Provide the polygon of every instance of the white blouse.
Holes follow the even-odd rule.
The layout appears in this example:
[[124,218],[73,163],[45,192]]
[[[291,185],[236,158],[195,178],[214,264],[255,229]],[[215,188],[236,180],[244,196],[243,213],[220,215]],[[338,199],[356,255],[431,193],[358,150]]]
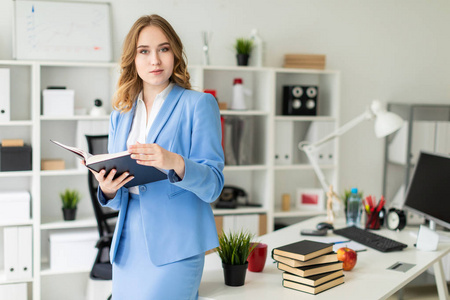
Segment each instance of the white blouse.
[[[147,120],[147,111],[146,106],[143,100],[142,90],[139,95],[137,100],[136,109],[131,128],[127,141],[127,147],[129,147],[137,142],[144,144],[146,142],[146,138],[155,119],[168,95],[174,86],[174,83],[170,83],[162,92],[157,95],[154,102],[149,116]],[[135,194],[139,194],[139,190],[137,186],[129,187],[129,192]]]

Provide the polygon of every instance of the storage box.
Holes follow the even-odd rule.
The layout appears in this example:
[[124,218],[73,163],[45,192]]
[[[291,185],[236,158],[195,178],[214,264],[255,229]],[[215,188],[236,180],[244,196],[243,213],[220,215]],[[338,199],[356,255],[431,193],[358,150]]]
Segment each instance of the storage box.
[[1,146],[6,147],[23,147],[24,145],[24,143],[23,139],[3,139],[1,142]]
[[30,220],[30,193],[27,191],[10,191],[8,192],[0,192],[0,222],[23,220]]
[[43,91],[43,116],[74,116],[74,90],[58,89],[47,89]]
[[5,300],[28,300],[27,285],[26,283],[18,283],[16,284],[8,284],[0,285],[0,299]]
[[61,159],[45,159],[41,160],[41,170],[64,170],[65,168],[65,161]]
[[50,248],[50,269],[55,270],[86,269],[90,269],[93,265],[97,252],[97,248],[94,248],[99,237],[97,230],[82,230],[84,231],[56,232],[52,232],[49,234]]
[[32,170],[32,153],[31,146],[27,145],[22,146],[24,147],[4,147],[0,146],[0,171],[17,171]]

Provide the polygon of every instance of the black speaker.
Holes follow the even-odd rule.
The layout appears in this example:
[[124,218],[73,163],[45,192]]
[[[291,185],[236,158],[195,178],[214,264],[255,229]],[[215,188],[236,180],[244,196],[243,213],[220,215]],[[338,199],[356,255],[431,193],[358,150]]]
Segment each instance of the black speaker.
[[282,111],[283,115],[317,115],[317,107],[318,87],[316,86],[288,85],[290,86],[283,86],[283,109]]

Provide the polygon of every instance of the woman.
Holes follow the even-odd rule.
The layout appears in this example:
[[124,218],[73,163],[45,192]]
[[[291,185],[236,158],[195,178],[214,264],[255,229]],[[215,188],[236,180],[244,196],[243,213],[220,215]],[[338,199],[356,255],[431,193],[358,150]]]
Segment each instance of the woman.
[[204,252],[218,246],[217,233],[210,203],[217,199],[223,187],[223,173],[224,159],[221,144],[221,133],[217,101],[210,95],[190,90],[189,76],[184,58],[183,46],[178,36],[168,22],[157,14],[139,18],[132,27],[125,40],[121,60],[121,73],[114,101],[115,112],[111,113],[108,152],[113,153],[128,150],[137,163],[168,170],[168,180],[128,188],[122,187],[134,177],[123,174],[114,179],[115,169],[106,175],[104,170],[94,174],[99,182],[98,198],[101,204],[120,211],[112,242],[110,257],[113,267],[113,299],[197,299],[204,262]]

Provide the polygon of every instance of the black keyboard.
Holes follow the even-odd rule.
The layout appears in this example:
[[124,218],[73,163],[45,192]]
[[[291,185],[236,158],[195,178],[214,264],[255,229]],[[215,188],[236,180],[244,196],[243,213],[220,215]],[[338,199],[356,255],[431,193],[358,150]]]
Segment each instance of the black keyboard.
[[355,226],[351,226],[340,229],[333,230],[334,233],[345,237],[356,242],[377,250],[383,252],[400,251],[407,247],[407,245],[371,232],[367,230],[362,229]]

